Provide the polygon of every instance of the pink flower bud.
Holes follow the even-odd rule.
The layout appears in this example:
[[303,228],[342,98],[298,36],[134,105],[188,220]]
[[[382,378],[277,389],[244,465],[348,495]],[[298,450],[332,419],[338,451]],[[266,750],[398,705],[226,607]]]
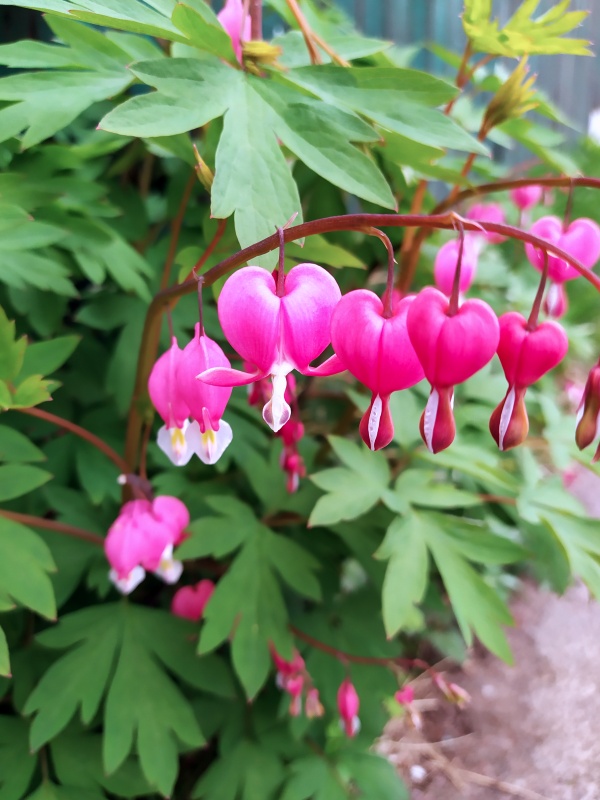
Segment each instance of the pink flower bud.
[[[436,285],[445,295],[450,296],[453,286],[457,266],[460,247],[460,240],[454,239],[444,243],[437,253],[434,264],[434,278]],[[470,287],[474,279],[477,267],[478,251],[472,236],[465,236],[459,288],[461,293],[466,292]]]
[[568,308],[568,300],[565,288],[563,283],[556,283],[550,282],[549,288],[543,302],[543,311],[549,316],[555,319],[561,318],[566,312]]
[[342,371],[343,367],[335,356],[316,368],[310,367],[310,362],[319,356],[330,342],[331,315],[341,296],[340,290],[335,281],[325,270],[315,264],[301,264],[291,269],[284,279],[282,296],[278,295],[279,285],[273,275],[258,267],[246,267],[232,274],[225,283],[218,301],[219,320],[227,339],[244,360],[254,366],[254,372],[242,372],[222,367],[207,368],[200,376],[201,380],[213,386],[245,385],[270,376],[273,382],[273,393],[263,410],[263,418],[276,433],[290,418],[291,410],[285,398],[287,387],[286,376],[294,369],[306,375],[329,375]]
[[412,686],[405,686],[400,690],[395,693],[394,697],[397,702],[401,705],[410,705],[414,700],[414,690]]
[[302,673],[305,669],[305,662],[298,650],[294,649],[291,661],[287,661],[280,656],[272,645],[270,647],[271,656],[279,675],[286,677],[292,676],[298,673]]
[[204,610],[214,591],[215,586],[213,582],[209,580],[202,580],[193,586],[186,586],[182,587],[174,594],[171,604],[171,611],[174,615],[194,621],[198,621],[203,617]]
[[242,60],[242,40],[246,41],[251,38],[251,23],[249,15],[245,14],[242,0],[226,0],[223,8],[217,16],[219,21],[231,39],[233,50],[240,64]]
[[[469,210],[465,216],[469,219],[483,223],[484,229],[486,221],[497,224],[506,224],[504,209],[499,203],[475,203]],[[506,237],[497,233],[491,232],[485,231],[473,231],[472,234],[479,238],[483,236],[488,243],[493,244],[497,244],[506,240]]]
[[[596,439],[600,439],[600,362],[590,370],[577,418],[576,439],[577,446],[581,450],[593,443]],[[600,442],[593,458],[593,462],[600,460]]]
[[528,210],[540,202],[543,195],[543,187],[536,185],[532,185],[528,186],[523,186],[515,188],[510,191],[510,197],[513,203],[521,210]]
[[411,387],[423,378],[423,370],[408,336],[406,325],[408,310],[416,297],[406,297],[398,302],[390,317],[384,316],[384,305],[377,295],[368,290],[357,290],[349,293],[342,298],[333,314],[331,326],[331,334],[334,351],[348,371],[372,391],[371,403],[360,424],[360,433],[363,440],[373,451],[388,445],[393,437],[393,425],[389,409],[389,398],[392,392]]
[[338,710],[342,726],[347,736],[352,738],[360,729],[360,722],[358,717],[358,713],[360,705],[359,697],[354,686],[349,679],[345,679],[340,686],[337,695],[337,700]]
[[[565,230],[562,222],[557,216],[547,216],[539,219],[531,226],[530,233],[555,245],[580,261],[583,266],[591,268],[595,265],[600,255],[600,228],[593,220],[586,218],[575,219]],[[578,277],[579,273],[563,259],[548,253],[548,276],[555,284],[560,284]],[[530,263],[539,271],[543,271],[545,260],[544,252],[530,244],[525,244],[525,252]]]
[[454,439],[455,429],[453,414],[453,386],[465,381],[488,363],[495,353],[499,339],[499,323],[493,311],[484,301],[476,299],[466,301],[458,309],[457,313],[449,316],[449,299],[434,287],[427,287],[419,293],[410,307],[407,318],[407,328],[410,339],[432,389],[420,426],[422,438],[430,451],[435,453],[448,447]]

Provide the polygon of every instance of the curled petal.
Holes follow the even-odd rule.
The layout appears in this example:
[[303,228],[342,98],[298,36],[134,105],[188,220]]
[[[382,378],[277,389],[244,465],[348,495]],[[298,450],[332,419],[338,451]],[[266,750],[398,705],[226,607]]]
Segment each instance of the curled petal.
[[234,369],[232,368],[216,367],[205,370],[196,376],[198,380],[213,386],[219,386],[223,387],[247,385],[266,377],[268,373],[257,371],[252,373]]
[[316,367],[307,367],[302,370],[302,374],[311,376],[322,377],[326,377],[337,374],[346,370],[345,366],[336,354],[335,354],[320,365]]
[[420,421],[420,430],[421,436],[429,451],[435,454],[445,449],[451,445],[455,438],[456,430],[452,407],[453,407],[453,387],[446,387],[442,388],[433,388]]

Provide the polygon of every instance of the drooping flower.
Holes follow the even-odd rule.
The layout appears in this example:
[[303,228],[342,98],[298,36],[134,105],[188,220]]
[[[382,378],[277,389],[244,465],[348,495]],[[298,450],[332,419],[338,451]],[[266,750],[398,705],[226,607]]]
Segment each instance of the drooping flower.
[[600,361],[590,370],[577,416],[576,440],[577,446],[581,450],[592,444],[595,440],[599,440],[597,449],[593,458],[593,462],[600,460]]
[[[437,252],[434,264],[434,278],[436,286],[447,296],[451,294],[457,267],[460,244],[460,239],[454,239],[445,243]],[[465,235],[461,266],[459,290],[462,294],[469,289],[475,277],[478,258],[478,248],[472,235]]]
[[438,290],[432,287],[425,287],[417,296],[408,311],[407,328],[410,339],[431,387],[431,392],[420,422],[421,435],[429,450],[436,453],[448,447],[454,439],[456,430],[452,408],[453,404],[454,386],[465,381],[486,365],[495,354],[499,339],[499,328],[498,319],[489,305],[478,299],[471,299],[464,302],[454,314],[450,314],[450,300]]
[[[476,203],[470,207],[466,215],[468,219],[476,220],[482,223],[484,228],[487,222],[502,224],[506,223],[505,215],[503,207],[497,203]],[[507,240],[504,235],[490,231],[473,231],[472,233],[480,242],[482,238],[490,244],[497,244]]]
[[184,504],[175,497],[161,496],[152,501],[145,499],[137,499],[124,504],[117,518],[110,528],[104,544],[105,552],[111,568],[109,578],[122,594],[129,594],[144,578],[147,570],[153,572],[167,583],[175,583],[179,578],[183,568],[181,563],[173,560],[173,547],[183,539],[183,532],[189,523],[189,514]]
[[182,354],[175,337],[173,337],[171,347],[159,357],[153,367],[148,380],[148,390],[151,401],[164,422],[157,435],[158,446],[176,466],[182,466],[188,463],[195,451],[196,436],[193,422],[190,427],[188,407],[183,398],[177,378],[177,370]]
[[348,737],[354,737],[360,729],[360,721],[358,715],[360,704],[360,700],[357,692],[354,686],[350,680],[346,678],[339,687],[337,695],[337,705],[341,724],[345,732]]
[[232,440],[232,430],[229,424],[221,419],[231,394],[231,388],[209,385],[197,379],[198,374],[211,367],[230,368],[230,363],[219,345],[203,333],[197,323],[194,337],[182,352],[178,365],[177,378],[181,393],[197,426],[194,444],[197,455],[206,464],[215,464]]
[[390,316],[386,318],[384,304],[375,293],[362,289],[350,292],[341,299],[333,314],[331,326],[332,346],[342,365],[372,392],[371,404],[360,422],[360,434],[366,444],[373,450],[385,447],[392,440],[394,431],[389,406],[390,393],[413,386],[423,378],[424,373],[407,332],[407,315],[415,296],[404,297],[397,303]]
[[[593,220],[586,218],[575,219],[565,230],[562,220],[555,216],[547,216],[539,219],[530,227],[530,233],[555,245],[571,255],[589,269],[595,265],[600,255],[600,228]],[[548,276],[551,282],[544,308],[549,315],[558,318],[566,312],[568,305],[563,283],[578,277],[579,273],[564,260],[548,252]],[[528,260],[540,272],[544,270],[545,256],[543,251],[527,243],[525,249]]]
[[203,580],[192,586],[184,586],[177,590],[172,598],[171,607],[171,611],[174,615],[194,621],[199,621],[203,616],[205,607],[213,594],[215,587],[214,583],[209,580]]
[[298,651],[294,649],[291,661],[283,659],[271,644],[270,649],[271,655],[277,669],[276,680],[277,686],[283,691],[290,695],[290,701],[289,712],[291,716],[298,716],[302,710],[302,698],[306,683],[309,677],[306,671],[304,660]]
[[409,685],[404,687],[396,692],[394,696],[395,700],[401,705],[410,705],[414,700],[414,691],[413,687]]
[[312,687],[306,692],[305,705],[305,710],[306,716],[310,719],[323,716],[324,712],[324,708],[320,701],[319,692],[316,687]]
[[216,15],[219,21],[231,39],[232,46],[237,59],[241,64],[242,58],[242,41],[248,41],[251,37],[251,23],[249,15],[244,12],[244,8],[242,0],[226,0],[223,9]]
[[294,369],[305,375],[331,375],[344,369],[335,355],[317,368],[310,367],[310,362],[319,356],[329,344],[331,315],[341,296],[337,283],[325,270],[315,264],[301,264],[296,266],[281,280],[259,267],[252,266],[244,268],[230,276],[222,289],[218,303],[219,318],[226,338],[243,359],[253,365],[254,372],[246,372],[210,365],[198,377],[205,383],[219,387],[251,384],[268,376],[272,378],[273,392],[263,409],[263,418],[275,433],[290,419],[291,409],[284,396],[287,388],[286,376]]
[[500,331],[500,338],[497,352],[509,386],[505,397],[493,412],[490,421],[490,430],[500,450],[506,450],[522,443],[527,436],[529,424],[524,400],[527,388],[560,363],[568,351],[568,338],[563,328],[555,321],[546,321],[531,329],[526,319],[517,312],[508,312],[499,317]]
[[543,188],[538,185],[531,185],[527,186],[516,187],[510,191],[510,197],[512,201],[520,210],[524,211],[530,209],[541,201],[543,194]]

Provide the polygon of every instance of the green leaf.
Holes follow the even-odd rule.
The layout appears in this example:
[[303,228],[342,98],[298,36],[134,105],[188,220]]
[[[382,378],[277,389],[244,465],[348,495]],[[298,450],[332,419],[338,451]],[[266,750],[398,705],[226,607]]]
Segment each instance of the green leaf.
[[355,519],[368,511],[382,498],[387,489],[390,476],[386,460],[383,454],[369,450],[341,437],[330,436],[329,441],[335,453],[346,466],[329,469],[310,476],[314,484],[328,493],[317,501],[309,520],[309,527],[320,525],[331,525],[341,521]]
[[101,120],[99,128],[125,135],[143,137],[158,137],[186,133],[222,115],[236,100],[237,90],[242,80],[241,73],[232,69],[214,57],[208,55],[198,58],[171,58],[137,63],[131,70],[139,79],[159,90],[153,93],[137,96],[118,106]]
[[385,538],[374,557],[381,559],[389,559],[383,585],[382,600],[382,609],[386,635],[390,638],[414,620],[415,606],[422,601],[427,586],[429,562],[426,543],[421,528],[421,521],[413,514],[405,518],[397,517],[389,526]]
[[233,63],[238,63],[233,50],[230,37],[219,22],[216,16],[207,4],[201,3],[194,8],[182,3],[177,3],[171,18],[177,29],[186,35],[192,44],[200,49]]
[[0,425],[0,461],[19,462],[29,462],[42,461],[46,458],[43,452],[37,447],[24,435],[15,429],[4,425]]
[[328,265],[335,268],[348,267],[364,269],[365,265],[357,256],[339,245],[332,244],[320,235],[307,237],[303,246],[295,242],[288,243],[285,256],[299,262],[311,262]]
[[58,779],[64,784],[92,791],[103,789],[110,793],[126,797],[150,794],[152,789],[144,778],[137,760],[132,757],[128,758],[118,770],[110,775],[106,775],[102,762],[102,736],[94,734],[90,735],[70,731],[52,740],[50,747],[53,765]]
[[36,467],[23,464],[6,464],[0,466],[0,502],[16,498],[26,494],[41,486],[51,479],[52,475],[48,472]]
[[347,754],[343,754],[339,762],[340,768],[345,768],[359,788],[362,796],[371,800],[409,800],[408,791],[393,765],[384,757],[374,754],[353,752]]
[[[297,212],[296,223],[301,222],[301,204],[296,184],[279,146],[273,127],[271,109],[253,89],[254,82],[247,79],[237,85],[236,96],[225,115],[223,130],[216,153],[215,174],[211,197],[211,212],[213,217],[222,218],[235,214],[235,229],[241,247],[245,247],[272,234],[276,227],[281,226]],[[271,269],[277,261],[277,253],[271,253],[256,259],[257,264]]]
[[19,373],[21,369],[27,344],[25,336],[17,340],[15,334],[15,325],[14,321],[9,321],[4,310],[0,306],[0,379],[4,381],[12,381]]
[[42,380],[37,374],[26,378],[18,384],[11,401],[11,407],[16,408],[28,408],[34,406],[51,399],[48,389],[50,382]]
[[49,619],[56,618],[56,609],[52,585],[47,573],[54,570],[55,566],[48,548],[41,538],[30,529],[4,517],[0,517],[0,592],[13,598],[15,602],[27,607]]
[[568,11],[570,0],[563,0],[536,18],[532,18],[541,0],[523,0],[513,15],[504,26],[500,27],[498,20],[492,19],[492,0],[466,0],[462,17],[464,29],[475,51],[511,57],[516,57],[531,54],[556,54],[593,55],[588,48],[589,42],[582,39],[562,38],[581,24],[589,12],[585,11]]
[[459,149],[488,155],[488,149],[456,124],[439,110],[432,107],[451,99],[457,91],[451,85],[416,70],[388,68],[353,68],[341,70],[332,66],[320,66],[292,70],[285,78],[336,107],[347,108],[359,113],[384,127],[409,139],[434,147]]
[[511,653],[501,625],[512,625],[512,618],[507,608],[498,595],[469,564],[462,556],[456,545],[434,521],[431,516],[420,515],[423,536],[439,570],[463,636],[468,645],[472,644],[473,631],[485,646],[508,663],[512,663]]
[[[394,490],[399,501],[411,505],[433,508],[463,508],[482,504],[483,502],[478,495],[459,489],[450,483],[437,480],[434,472],[425,470],[409,469],[403,471],[395,483]],[[397,510],[392,505],[392,510]]]
[[81,336],[73,335],[58,337],[48,341],[31,344],[26,349],[22,370],[21,368],[20,377],[26,377],[32,375],[49,375],[53,373],[67,361],[81,340]]
[[124,70],[119,74],[110,73],[61,71],[53,70],[18,74],[0,79],[0,100],[14,101],[17,105],[0,111],[0,130],[2,126],[2,117],[8,114],[12,116],[17,115],[22,120],[17,130],[26,130],[22,139],[22,148],[28,148],[52,136],[75,120],[79,115],[95,102],[117,95],[127,87],[132,79],[130,74]]
[[[199,644],[199,653],[211,652],[233,633],[232,654],[233,665],[249,699],[253,698],[264,684],[271,666],[269,647],[272,642],[279,652],[288,652],[292,646],[287,624],[287,612],[278,582],[274,574],[274,568],[281,569],[281,545],[275,542],[275,562],[270,552],[277,537],[269,530],[260,525],[249,537],[223,577],[219,581],[204,614],[204,621]],[[288,581],[290,570],[284,567],[284,578]],[[313,567],[313,562],[308,560],[308,571]],[[309,554],[302,554],[305,562]]]
[[0,720],[0,800],[20,800],[24,797],[36,771],[38,759],[30,753],[28,742],[28,726],[23,720],[16,716],[1,715]]
[[66,267],[59,261],[28,250],[20,251],[3,251],[0,260],[0,280],[10,286],[17,288],[23,288],[30,286],[40,289],[49,290],[54,293],[70,297],[77,294],[73,285],[67,277],[69,273]]
[[28,250],[48,246],[54,244],[62,239],[66,236],[66,231],[53,225],[35,221],[27,221],[22,224],[18,224],[3,232],[0,238],[0,251],[23,250]]
[[335,123],[330,121],[331,109],[326,104],[303,101],[302,96],[274,84],[270,85],[262,81],[255,81],[253,85],[274,111],[273,123],[276,134],[293,153],[315,172],[340,188],[366,200],[388,208],[396,208],[396,202],[385,178],[372,159],[352,145],[348,137],[350,132],[345,135]]
[[194,798],[219,798],[219,800],[275,800],[275,793],[283,781],[285,773],[280,759],[271,749],[267,749],[247,740],[242,740],[226,754],[215,760],[196,785],[192,794]]
[[204,740],[191,708],[164,668],[188,681],[192,664],[202,671],[202,660],[194,657],[192,643],[188,640],[193,626],[162,611],[119,603],[86,608],[64,617],[56,628],[46,631],[39,636],[40,643],[53,648],[72,648],[47,670],[27,702],[25,713],[36,713],[31,730],[31,747],[36,750],[63,730],[80,706],[83,724],[89,724],[95,716],[105,695],[104,715],[103,761],[105,770],[110,774],[121,766],[135,745],[142,769],[149,783],[165,795],[170,794],[177,776],[179,741],[188,749],[201,746]]

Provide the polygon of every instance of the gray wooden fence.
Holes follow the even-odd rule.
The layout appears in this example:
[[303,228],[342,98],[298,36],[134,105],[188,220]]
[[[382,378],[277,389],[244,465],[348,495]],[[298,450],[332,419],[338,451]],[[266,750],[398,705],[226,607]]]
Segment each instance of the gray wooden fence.
[[[358,27],[367,34],[392,39],[400,44],[436,42],[461,52],[465,39],[460,17],[463,4],[462,0],[336,0],[357,21]],[[539,56],[530,58],[531,70],[538,74],[538,83],[580,130],[586,130],[589,111],[600,106],[600,59],[596,57],[556,56]],[[587,10],[591,13],[574,35],[600,44],[600,0],[572,0],[570,8],[574,10]],[[423,49],[413,64],[417,67],[447,74],[448,68],[430,53]],[[494,0],[494,12],[501,22],[508,19],[522,0]],[[558,0],[542,0],[536,15],[556,4]]]

